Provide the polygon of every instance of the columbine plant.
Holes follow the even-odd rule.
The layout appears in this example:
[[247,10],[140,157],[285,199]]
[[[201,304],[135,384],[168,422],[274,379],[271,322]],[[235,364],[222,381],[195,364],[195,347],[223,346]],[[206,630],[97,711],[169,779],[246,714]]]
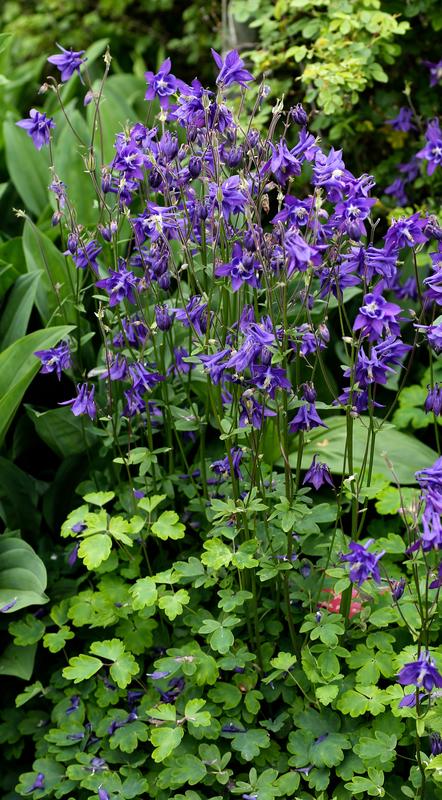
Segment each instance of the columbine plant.
[[[103,444],[108,459],[92,469],[80,504],[64,523],[61,536],[71,538],[69,564],[79,577],[71,593],[45,619],[44,647],[67,656],[43,703],[54,703],[50,722],[38,732],[35,771],[22,776],[18,791],[31,797],[126,798],[146,796],[187,800],[225,795],[259,799],[294,796],[332,800],[368,796],[437,798],[440,743],[441,652],[437,640],[437,604],[442,583],[438,552],[442,544],[442,462],[436,451],[396,431],[389,421],[415,361],[431,368],[426,410],[437,433],[439,410],[436,356],[442,336],[437,307],[442,303],[442,228],[419,212],[378,226],[373,177],[352,175],[340,150],[328,149],[309,131],[306,111],[275,104],[269,130],[261,133],[242,113],[245,92],[255,92],[255,114],[266,100],[266,86],[257,86],[237,52],[213,56],[218,72],[213,89],[176,79],[169,59],[146,75],[146,118],[117,134],[111,163],[100,161],[106,132],[100,118],[110,60],[99,88],[89,85],[83,52],[63,51],[50,59],[66,81],[76,72],[84,76],[87,103],[94,104],[93,129],[88,140],[75,131],[96,195],[97,225],[85,228],[52,163],[53,218],[69,266],[78,320],[70,341],[38,354],[45,372],[68,373],[77,393],[64,401]],[[34,110],[21,124],[39,149],[57,135],[53,120]],[[101,338],[95,364],[86,345],[91,329]],[[376,516],[373,499],[391,524]],[[411,258],[414,270],[404,275],[403,264]],[[47,82],[62,102],[58,84]],[[81,644],[72,638],[82,628]]]

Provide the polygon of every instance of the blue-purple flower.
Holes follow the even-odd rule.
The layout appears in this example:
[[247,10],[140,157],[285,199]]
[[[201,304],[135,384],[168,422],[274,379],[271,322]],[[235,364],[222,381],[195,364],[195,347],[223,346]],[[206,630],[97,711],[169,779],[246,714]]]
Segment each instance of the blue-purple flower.
[[428,652],[425,651],[413,662],[406,663],[397,676],[397,682],[405,686],[412,685],[430,692],[435,688],[442,688],[442,678]]
[[151,71],[147,71],[144,75],[148,87],[145,95],[145,99],[151,101],[157,98],[162,109],[168,108],[170,96],[174,94],[180,86],[180,83],[171,72],[171,62],[170,58],[166,58],[156,74]]
[[55,371],[59,380],[61,379],[62,371],[71,368],[71,357],[69,345],[67,342],[61,342],[60,344],[50,349],[35,351],[34,354],[36,356],[41,360],[42,364],[41,372],[45,374],[54,372]]
[[389,125],[395,130],[403,132],[408,132],[412,130],[416,130],[416,126],[413,121],[414,116],[412,110],[407,107],[401,107],[397,116],[391,119],[387,119],[386,122]]
[[83,50],[80,51],[68,50],[57,44],[57,46],[61,53],[48,57],[48,62],[56,66],[60,72],[62,81],[68,81],[75,71],[77,72],[81,79],[80,66],[88,60],[82,57],[85,51]]
[[327,425],[321,420],[314,404],[314,403],[301,405],[297,413],[289,425],[289,431],[292,433],[297,433],[301,431],[310,431],[310,430],[320,426],[327,428]]
[[362,336],[367,336],[371,341],[379,339],[384,332],[389,336],[399,334],[400,330],[397,320],[397,316],[401,312],[401,308],[396,304],[386,301],[382,295],[378,285],[372,292],[364,296],[364,305],[360,307],[359,312],[354,322],[353,327],[354,331],[361,331]]
[[109,306],[113,307],[117,305],[121,302],[126,299],[132,304],[136,304],[135,290],[137,289],[139,281],[131,271],[126,269],[125,261],[121,258],[118,270],[109,269],[109,276],[96,282],[96,286],[100,288],[104,288],[109,295]]
[[428,123],[427,129],[425,134],[426,144],[424,148],[419,151],[416,155],[417,158],[424,159],[428,162],[427,167],[427,174],[432,175],[437,167],[442,165],[442,132],[440,128],[438,120],[434,119]]
[[311,464],[305,475],[303,482],[303,485],[308,484],[312,485],[317,491],[322,485],[327,484],[334,488],[333,481],[329,467],[326,463],[317,462],[317,456],[315,453]]
[[368,547],[372,544],[374,540],[370,538],[365,545],[355,542],[350,542],[349,547],[351,552],[341,555],[341,560],[350,563],[350,569],[349,576],[351,581],[360,585],[369,578],[373,578],[376,583],[380,583],[380,576],[378,563],[385,552],[372,553],[368,551]]
[[94,419],[96,415],[96,407],[94,399],[95,387],[93,386],[89,389],[88,384],[77,384],[77,396],[67,401],[59,403],[59,405],[70,405],[72,412],[75,416],[86,414],[92,419]]
[[230,462],[232,465],[233,473],[235,477],[241,480],[243,476],[240,469],[240,465],[243,457],[243,450],[239,447],[233,447],[230,451],[230,461],[228,455],[223,459],[212,462],[210,466],[211,470],[224,479],[230,479],[231,473]]
[[228,87],[235,83],[243,87],[247,87],[247,83],[254,80],[252,75],[244,67],[244,61],[241,59],[237,50],[228,51],[224,59],[212,48],[211,51],[213,58],[219,70],[216,80],[217,85]]
[[232,257],[230,263],[222,264],[217,266],[214,273],[216,277],[230,277],[233,292],[238,291],[244,283],[255,288],[259,288],[259,276],[260,264],[255,258],[252,253],[245,251],[237,241],[232,248]]
[[52,118],[47,117],[44,112],[40,112],[34,108],[29,111],[29,118],[22,119],[15,124],[25,130],[32,139],[35,147],[39,150],[50,141],[50,130],[56,127]]
[[430,77],[430,87],[433,87],[440,83],[442,79],[442,59],[437,62],[432,62],[425,59],[422,63],[429,69]]

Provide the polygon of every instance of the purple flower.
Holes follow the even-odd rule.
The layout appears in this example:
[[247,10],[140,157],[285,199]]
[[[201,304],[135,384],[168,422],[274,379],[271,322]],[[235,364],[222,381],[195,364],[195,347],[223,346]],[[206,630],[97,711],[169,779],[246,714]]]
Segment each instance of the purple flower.
[[133,389],[141,395],[152,390],[158,383],[164,380],[164,377],[155,372],[149,372],[146,367],[142,362],[135,362],[129,367],[129,371],[133,384]]
[[98,788],[98,800],[110,800],[110,796],[101,784]]
[[38,773],[36,778],[34,782],[31,787],[29,787],[26,791],[26,793],[30,793],[36,790],[42,789],[41,790],[45,789],[45,777],[44,773]]
[[359,197],[361,198],[350,197],[337,203],[334,215],[330,221],[338,225],[339,229],[345,231],[353,239],[359,240],[366,232],[363,222],[369,215],[371,208],[376,202],[376,198]]
[[56,126],[52,118],[48,118],[45,113],[39,111],[33,108],[29,111],[30,116],[17,122],[16,125],[26,130],[28,135],[32,138],[35,147],[39,150],[50,141],[50,130]]
[[429,740],[431,755],[433,756],[442,755],[442,735],[436,732],[430,733]]
[[429,343],[435,352],[438,356],[442,351],[442,322],[438,322],[440,323],[427,326],[418,324],[415,324],[415,327],[419,330],[425,333],[426,336]]
[[214,273],[216,277],[222,277],[227,276],[231,278],[233,292],[238,291],[244,283],[255,288],[259,287],[258,271],[260,267],[259,262],[255,260],[254,255],[245,251],[237,241],[232,248],[232,259],[230,263],[224,264],[217,266]]
[[397,602],[401,598],[404,592],[405,586],[405,580],[406,579],[402,578],[398,581],[391,581],[391,588],[392,596]]
[[427,129],[425,135],[427,145],[416,154],[416,158],[424,159],[428,162],[427,169],[427,174],[432,175],[437,167],[442,165],[442,132],[440,128],[438,120],[434,119],[428,123]]
[[109,295],[109,306],[113,307],[117,305],[125,299],[135,306],[136,302],[134,291],[138,286],[138,280],[130,270],[127,270],[123,259],[120,259],[119,268],[118,270],[109,269],[109,276],[96,282],[96,286],[100,288],[104,288]]
[[430,589],[439,588],[442,586],[442,561],[439,562],[438,569],[437,578],[430,583],[429,587]]
[[385,188],[385,194],[391,195],[397,206],[402,207],[408,204],[408,197],[405,191],[406,181],[401,178],[397,178]]
[[155,317],[157,325],[159,330],[164,331],[169,330],[172,326],[173,322],[174,314],[169,311],[168,306],[164,304],[162,305],[155,305]]
[[206,333],[208,322],[207,303],[204,303],[200,295],[194,295],[189,300],[184,309],[175,309],[175,317],[186,327],[192,327],[198,336],[202,336]]
[[241,178],[237,175],[233,175],[223,182],[220,187],[217,183],[210,183],[209,188],[209,198],[213,206],[217,206],[221,208],[224,218],[228,221],[230,214],[241,213],[245,207],[247,199],[241,184]]
[[71,405],[72,413],[76,416],[87,414],[92,419],[94,419],[96,415],[96,406],[94,400],[95,387],[93,385],[90,390],[87,383],[77,385],[77,396],[70,400],[57,404],[60,405]]
[[251,393],[251,390],[247,390],[243,394],[240,400],[240,412],[239,423],[240,427],[244,427],[249,424],[255,428],[260,430],[263,425],[265,417],[276,416],[276,412],[272,411],[259,403],[255,400]]
[[394,221],[389,228],[385,237],[385,244],[387,249],[394,250],[404,247],[413,247],[417,244],[426,242],[428,237],[424,234],[423,230],[426,225],[426,220],[421,218],[418,212],[407,218],[403,217]]
[[414,685],[418,688],[422,688],[430,693],[434,687],[442,688],[442,678],[435,666],[434,662],[430,657],[429,652],[422,652],[416,661],[405,664],[398,674],[397,679],[398,683],[405,686]]
[[[227,456],[224,459],[218,460],[211,463],[210,468],[215,474],[219,475],[225,480],[230,479],[231,474],[230,469],[230,462]],[[243,450],[239,447],[233,447],[230,451],[231,460],[234,474],[236,478],[242,480],[243,477],[240,469],[240,465],[243,457]]]
[[169,105],[169,99],[176,91],[180,86],[180,82],[170,73],[171,67],[171,61],[168,57],[162,64],[156,74],[151,71],[147,71],[144,76],[146,80],[148,88],[145,94],[145,99],[151,101],[158,97],[161,108],[166,109]]
[[85,245],[75,247],[75,252],[73,252],[69,249],[64,252],[64,255],[71,255],[77,268],[81,269],[85,269],[89,266],[94,272],[98,274],[98,265],[96,260],[102,249],[96,240],[92,240]]
[[301,126],[306,126],[308,121],[308,117],[306,112],[303,107],[299,102],[295,107],[291,108],[290,113],[291,117],[295,123]]
[[42,363],[41,373],[47,374],[55,371],[59,380],[61,379],[62,371],[71,367],[71,359],[69,345],[67,342],[62,342],[56,347],[45,350],[34,351],[34,355],[40,359]]
[[341,199],[348,182],[351,175],[345,167],[342,157],[342,150],[336,150],[332,148],[327,156],[321,151],[317,152],[315,160],[315,165],[313,169],[313,178],[312,183],[317,186],[326,188],[328,199],[335,201]]
[[70,699],[70,704],[65,713],[68,715],[75,712],[79,707],[80,705],[80,696],[76,695],[72,695]]
[[427,386],[427,396],[425,402],[424,408],[426,413],[433,412],[437,416],[442,415],[442,387],[439,387],[439,383],[435,383],[433,387],[430,385]]
[[311,465],[307,471],[302,485],[310,484],[317,490],[325,483],[329,484],[333,489],[334,487],[333,480],[328,465],[325,463],[316,463],[317,456],[315,453]]
[[252,374],[252,379],[256,387],[267,393],[273,400],[277,389],[290,391],[291,385],[286,375],[286,371],[282,368],[270,365],[253,365],[251,370]]
[[146,163],[146,157],[136,145],[132,143],[123,143],[119,144],[117,139],[117,153],[113,160],[111,167],[116,170],[121,171],[126,181],[135,180],[142,180],[144,176],[144,170]]
[[442,60],[435,62],[424,60],[422,63],[429,69],[430,75],[430,87],[436,86],[442,79]]
[[376,583],[380,583],[380,578],[379,569],[377,565],[380,558],[384,555],[385,551],[378,553],[372,553],[368,552],[368,547],[375,541],[371,539],[364,545],[351,541],[349,547],[351,552],[341,555],[341,560],[350,563],[351,566],[349,574],[350,580],[360,585],[372,576]]
[[292,153],[288,148],[285,141],[282,137],[279,142],[275,147],[271,142],[272,157],[265,165],[262,171],[265,172],[270,168],[278,183],[285,185],[291,176],[297,176],[301,174],[301,163]]
[[356,331],[360,330],[363,336],[368,336],[371,342],[372,341],[380,338],[384,332],[389,336],[398,334],[400,330],[396,317],[401,312],[401,308],[396,304],[386,301],[382,295],[379,285],[370,293],[364,296],[364,305],[360,307],[358,314],[353,325],[353,330]]
[[289,426],[289,431],[292,433],[297,433],[300,431],[310,431],[310,430],[320,426],[327,428],[328,427],[320,418],[313,402],[309,405],[305,404],[302,405],[295,416],[292,420]]
[[1,607],[0,608],[0,613],[6,613],[12,609],[16,604],[18,598],[13,598]]
[[81,80],[80,65],[86,62],[87,58],[81,58],[85,51],[83,50],[79,51],[67,50],[57,43],[57,46],[61,53],[48,57],[48,62],[56,66],[59,70],[61,74],[61,81],[68,81],[75,71],[77,72]]
[[79,543],[76,543],[73,548],[69,554],[67,560],[69,566],[73,567],[77,561],[78,559]]
[[237,50],[232,50],[227,53],[224,60],[212,47],[211,52],[214,60],[219,70],[216,80],[217,85],[228,87],[235,83],[246,88],[248,82],[254,80],[252,75],[244,68],[244,62],[240,57]]
[[209,375],[215,385],[219,384],[226,368],[224,359],[230,354],[230,349],[227,348],[212,355],[200,355],[199,358],[203,365],[205,370]]
[[320,252],[317,247],[309,245],[297,230],[291,229],[286,234],[284,240],[284,244],[287,256],[287,276],[291,277],[295,270],[303,272],[313,265],[318,265],[320,262]]
[[416,126],[413,121],[413,113],[411,109],[407,107],[401,107],[397,116],[394,118],[386,120],[386,123],[392,127],[396,131],[408,132],[412,130],[416,130]]

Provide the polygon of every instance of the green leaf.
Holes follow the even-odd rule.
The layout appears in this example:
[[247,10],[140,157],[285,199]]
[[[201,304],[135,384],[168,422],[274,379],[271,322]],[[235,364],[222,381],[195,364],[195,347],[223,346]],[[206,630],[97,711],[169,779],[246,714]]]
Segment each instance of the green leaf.
[[47,150],[37,151],[31,138],[11,120],[5,120],[3,128],[5,147],[6,165],[12,181],[26,208],[30,210],[35,216],[39,216],[48,204],[48,192],[47,188],[50,181],[49,166],[49,160]]
[[100,566],[103,562],[107,560],[111,552],[112,546],[112,538],[107,534],[94,534],[83,539],[80,544],[78,554],[83,560],[87,568],[91,570]]
[[73,330],[73,326],[60,326],[36,331],[16,341],[0,354],[0,444],[2,443],[7,431],[18,408],[25,392],[40,368],[40,362],[34,354],[35,351],[52,347],[65,337]]
[[144,742],[148,740],[149,732],[148,727],[139,720],[136,720],[119,728],[118,728],[111,737],[110,742],[111,749],[119,748],[122,752],[131,753],[136,750],[139,741]]
[[23,247],[28,273],[33,273],[37,272],[40,276],[36,296],[36,304],[43,323],[47,326],[54,318],[58,322],[62,321],[70,323],[76,323],[77,315],[73,305],[73,277],[69,270],[73,272],[74,268],[72,264],[68,263],[65,256],[60,252],[54,244],[31,220],[27,219],[24,226],[23,237]]
[[48,599],[44,592],[47,581],[46,570],[42,561],[28,544],[21,539],[1,537],[0,542],[0,607],[6,606],[12,603],[11,608],[2,613],[9,614],[28,606],[46,603]]
[[335,766],[341,762],[344,758],[344,749],[351,749],[351,744],[348,737],[342,734],[334,732],[327,732],[313,742],[310,748],[310,756],[311,762],[317,767],[330,767]]
[[30,679],[33,671],[36,651],[36,644],[23,647],[12,644],[5,649],[0,658],[0,675],[9,675],[26,680]]
[[103,666],[101,661],[97,658],[82,654],[82,655],[74,657],[69,660],[69,666],[63,669],[63,677],[76,683],[86,680],[96,673]]
[[50,652],[55,653],[60,652],[64,648],[67,641],[74,638],[74,634],[68,626],[62,626],[57,632],[45,634],[43,638],[43,644]]
[[179,518],[175,511],[164,511],[160,516],[156,522],[154,522],[151,528],[153,534],[164,540],[171,539],[175,540],[183,538],[185,534],[185,526],[179,522]]
[[232,559],[232,553],[229,547],[216,537],[203,542],[203,547],[205,551],[201,556],[201,562],[205,565],[214,570],[218,570],[229,565]]
[[15,645],[24,646],[35,644],[42,638],[45,630],[45,624],[31,614],[27,614],[25,618],[12,622],[9,626],[9,632],[14,638],[13,640]]
[[102,507],[111,501],[115,497],[115,493],[112,491],[102,491],[100,492],[95,492],[86,494],[83,499],[88,503],[96,506]]
[[39,680],[31,685],[27,686],[24,691],[16,696],[15,700],[15,704],[17,708],[22,706],[35,697],[41,694],[44,694],[44,690],[43,686]]
[[191,754],[185,754],[174,757],[170,766],[163,768],[156,782],[160,789],[170,788],[175,789],[185,784],[194,785],[202,781],[207,773],[206,767],[200,759]]
[[40,277],[39,273],[21,275],[18,277],[10,294],[0,320],[0,350],[3,350],[15,341],[25,335],[35,300]]
[[113,662],[110,668],[110,675],[120,688],[124,689],[131,681],[133,676],[137,674],[139,670],[138,665],[131,653],[126,652],[123,642],[118,639],[113,639],[100,642],[95,642],[91,644],[91,652],[95,655]]
[[[385,477],[389,482],[393,482],[393,477],[385,459],[390,461],[401,484],[416,484],[415,472],[426,467],[437,459],[437,453],[417,439],[385,425],[376,437],[375,451],[373,463],[373,473]],[[314,455],[319,454],[320,460],[326,462],[333,473],[342,474],[343,457],[347,435],[346,416],[333,416],[326,419],[328,429],[317,428],[309,432],[305,439],[303,451],[302,468],[307,469],[310,465]],[[354,470],[361,470],[364,457],[370,420],[362,416],[355,419],[353,423],[354,438],[353,447]],[[291,466],[296,467],[297,453],[289,455]],[[375,425],[379,424],[380,420],[375,419]]]
[[209,711],[204,711],[200,710],[206,705],[205,700],[198,698],[189,700],[186,704],[184,714],[188,722],[192,723],[193,727],[206,727],[210,726],[211,720],[211,716]]
[[64,459],[84,452],[95,444],[97,440],[93,425],[90,419],[82,415],[78,417],[74,416],[70,408],[62,408],[50,409],[44,412],[39,412],[26,404],[25,408],[28,415],[33,422],[37,434],[59,457]]
[[242,695],[240,689],[235,685],[221,681],[218,681],[215,687],[208,692],[209,698],[215,703],[223,707],[224,710],[229,710],[235,708],[240,704]]
[[137,580],[134,585],[130,588],[129,592],[132,597],[132,606],[134,610],[140,610],[144,608],[154,606],[157,600],[158,594],[155,582],[151,577],[145,577]]
[[256,729],[251,729],[241,733],[237,733],[233,738],[231,743],[232,749],[237,750],[246,761],[250,761],[259,756],[260,750],[265,749],[270,746],[270,738],[267,731]]
[[170,592],[164,594],[160,597],[158,605],[165,613],[169,620],[173,621],[178,616],[182,614],[184,606],[190,602],[190,595],[186,590],[181,589],[174,593]]
[[171,728],[169,727],[161,727],[150,731],[150,740],[155,749],[153,750],[152,755],[153,760],[157,763],[164,761],[179,745],[184,735],[184,731],[182,727]]

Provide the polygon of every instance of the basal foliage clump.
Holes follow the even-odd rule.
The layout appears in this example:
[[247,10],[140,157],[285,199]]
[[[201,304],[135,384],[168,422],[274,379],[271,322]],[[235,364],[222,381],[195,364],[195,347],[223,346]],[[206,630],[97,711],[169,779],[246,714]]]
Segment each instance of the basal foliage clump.
[[[80,423],[91,465],[59,534],[66,555],[52,603],[9,624],[16,647],[38,646],[37,670],[0,728],[8,759],[33,751],[33,769],[22,773],[15,791],[21,796],[62,798],[253,799],[347,800],[353,797],[415,797],[437,800],[442,776],[442,651],[439,634],[442,461],[439,450],[442,253],[442,230],[436,217],[417,212],[379,223],[372,176],[352,175],[340,150],[325,148],[310,131],[306,110],[275,103],[268,132],[260,133],[243,113],[245,94],[254,92],[255,115],[266,101],[266,88],[258,87],[236,51],[213,55],[218,72],[214,88],[176,78],[169,59],[147,75],[144,120],[123,125],[114,142],[108,142],[106,84],[111,63],[106,53],[104,79],[90,86],[84,52],[62,49],[51,60],[65,81],[82,78],[90,128],[80,113],[67,107],[55,79],[46,84],[62,104],[57,120],[35,109],[19,125],[49,160],[55,246],[27,219],[28,236],[38,243],[53,292],[49,324],[65,324],[54,346],[36,348],[43,372],[71,378],[72,387],[51,417],[63,431],[66,419]],[[391,420],[401,412],[406,383],[425,378],[429,388],[420,405],[431,432],[425,442],[397,430]],[[84,203],[86,187],[75,203],[53,157],[53,137],[64,136],[95,201]],[[1,610],[13,615],[13,589]]]

